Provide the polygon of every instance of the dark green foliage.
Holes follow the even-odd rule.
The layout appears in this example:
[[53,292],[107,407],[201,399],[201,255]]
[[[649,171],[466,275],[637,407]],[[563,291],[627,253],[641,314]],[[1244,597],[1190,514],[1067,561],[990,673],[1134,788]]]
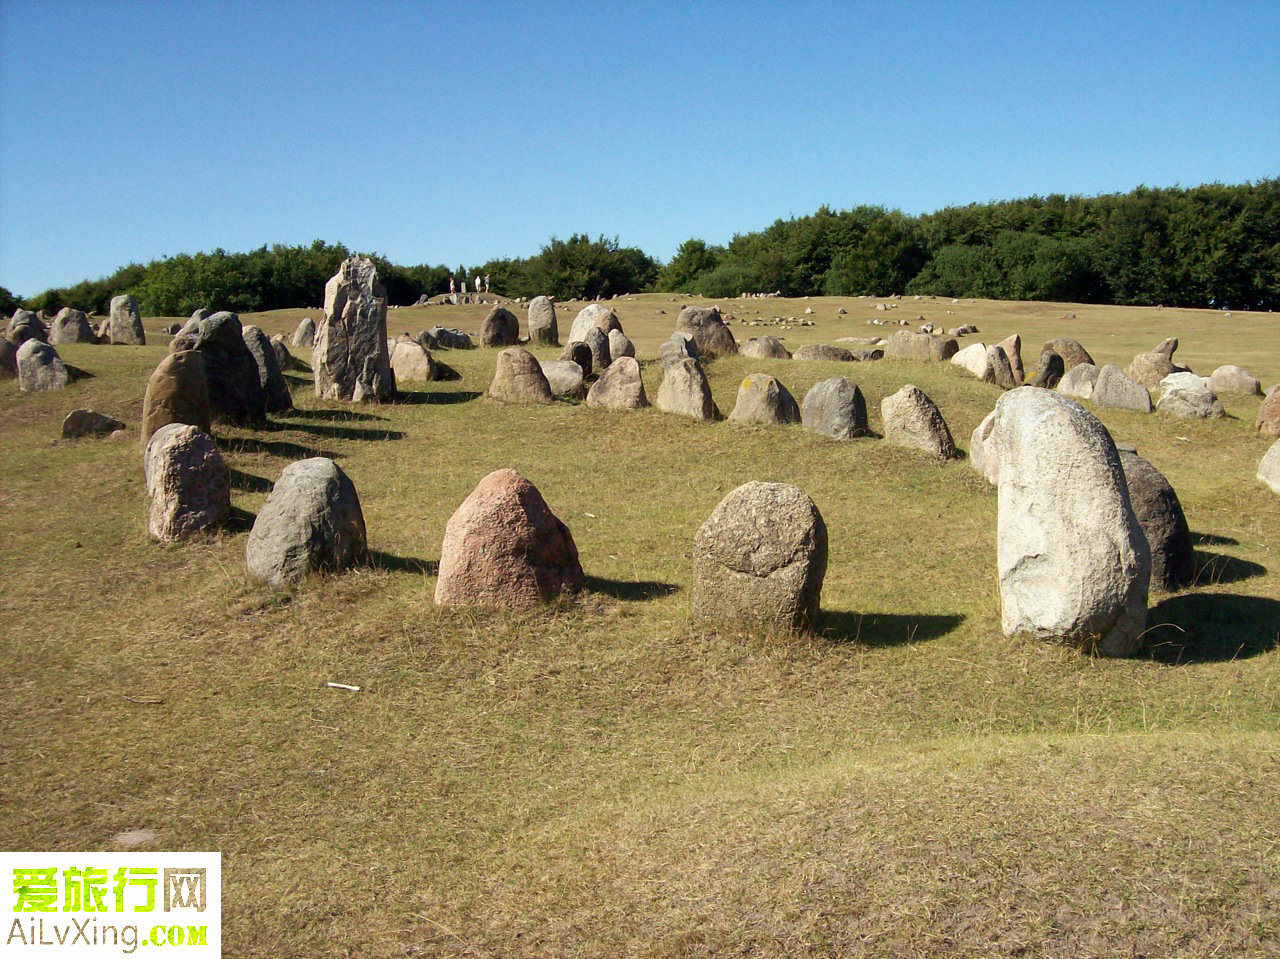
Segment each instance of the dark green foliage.
[[6,288],[0,287],[0,316],[7,317],[11,317],[16,310],[23,308],[21,301],[17,298]]
[[566,241],[554,237],[534,258],[491,261],[479,269],[480,275],[490,275],[490,290],[512,297],[546,295],[561,299],[593,299],[628,293],[644,292],[652,288],[658,276],[658,263],[638,248],[619,246],[617,238],[609,239],[602,236],[594,240],[585,234],[575,234]]
[[716,246],[710,247],[701,239],[692,238],[681,244],[675,256],[658,273],[656,284],[658,288],[667,291],[694,292],[694,282],[700,275],[710,273],[716,269],[725,252],[724,248]]

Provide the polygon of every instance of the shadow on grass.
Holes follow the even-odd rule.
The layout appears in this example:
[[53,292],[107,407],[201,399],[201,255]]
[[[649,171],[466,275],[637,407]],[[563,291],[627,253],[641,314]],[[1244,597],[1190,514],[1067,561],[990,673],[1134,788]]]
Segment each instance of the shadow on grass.
[[405,434],[397,430],[355,427],[349,428],[296,422],[270,424],[268,430],[305,432],[316,436],[334,439],[368,441],[399,440],[404,438]]
[[1222,545],[1233,546],[1238,545],[1238,541],[1233,538],[1214,534],[1193,532],[1190,534],[1193,545],[1199,546],[1216,545]]
[[261,440],[251,437],[228,437],[221,441],[229,451],[252,453],[259,453],[291,459],[303,459],[315,457],[324,457],[332,459],[341,458],[342,453],[310,447],[287,441],[277,440]]
[[480,398],[483,394],[473,391],[441,392],[398,392],[396,397],[392,402],[398,405],[450,405],[470,402]]
[[1203,586],[1238,582],[1246,579],[1267,574],[1267,569],[1260,564],[1226,555],[1202,551],[1196,551],[1195,556],[1195,574],[1193,582],[1198,586]]
[[251,530],[256,518],[256,514],[233,505],[230,510],[229,516],[224,528],[229,532],[236,534],[247,533]]
[[295,408],[290,414],[280,414],[292,418],[311,419],[334,422],[384,421],[388,418],[356,410],[312,409]]
[[96,379],[96,375],[90,372],[70,364],[63,364],[68,376],[68,381],[72,383],[83,380]]
[[232,468],[228,468],[230,484],[233,489],[255,493],[269,493],[273,487],[273,483],[267,479]]
[[1204,662],[1219,662],[1252,657],[1280,646],[1280,600],[1235,594],[1209,593],[1190,593],[1168,598],[1157,605],[1148,613],[1147,654],[1152,660],[1170,665]]
[[404,572],[431,575],[438,575],[439,561],[399,556],[379,550],[369,549],[369,565],[374,568],[397,572]]
[[832,642],[853,643],[871,647],[887,647],[937,639],[957,628],[966,618],[961,614],[898,614],[824,610],[821,615],[820,634]]
[[307,375],[302,375],[298,373],[286,372],[282,374],[289,383],[300,386],[314,386],[314,377],[308,373]]
[[462,375],[455,369],[451,366],[436,359],[436,365],[437,371],[436,376],[436,380],[441,382],[458,381],[462,379]]
[[587,575],[585,579],[585,587],[588,591],[607,595],[622,601],[639,602],[664,597],[679,591],[679,587],[673,584],[656,581],[627,581],[610,579]]

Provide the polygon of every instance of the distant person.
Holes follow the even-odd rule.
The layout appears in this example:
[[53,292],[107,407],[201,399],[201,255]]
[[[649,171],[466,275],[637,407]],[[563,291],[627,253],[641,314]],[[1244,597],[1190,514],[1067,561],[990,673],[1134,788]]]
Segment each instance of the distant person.
[[461,293],[464,297],[467,293],[467,284],[464,279],[461,283]]
[[456,291],[455,284],[455,279],[452,274],[449,277],[449,292],[451,296],[455,295]]
[[483,277],[484,289],[485,293],[490,292],[490,278],[487,274]]
[[478,273],[474,278],[474,288],[477,293],[481,292],[481,278]]

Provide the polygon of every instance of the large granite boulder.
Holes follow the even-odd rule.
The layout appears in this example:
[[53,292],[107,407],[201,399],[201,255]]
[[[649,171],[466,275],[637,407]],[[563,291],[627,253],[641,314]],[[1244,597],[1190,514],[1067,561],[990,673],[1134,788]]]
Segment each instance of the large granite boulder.
[[1053,350],[1043,350],[1038,358],[1036,368],[1031,377],[1026,381],[1026,385],[1047,389],[1054,389],[1065,375],[1065,366],[1063,358]]
[[727,419],[732,422],[757,425],[783,425],[801,422],[801,413],[793,396],[781,382],[771,375],[760,373],[751,373],[740,384],[735,405]]
[[601,329],[593,327],[586,332],[584,342],[592,354],[592,366],[597,374],[601,374],[611,363],[613,358],[610,351],[608,335]]
[[806,344],[798,348],[792,355],[792,359],[796,361],[841,362],[854,362],[854,353],[846,348],[823,344]]
[[1263,395],[1260,381],[1247,370],[1237,365],[1223,365],[1215,369],[1210,376],[1208,385],[1210,390],[1219,395],[1226,393],[1254,396]]
[[655,403],[656,407],[663,412],[685,416],[702,421],[718,420],[721,416],[714,402],[708,380],[698,360],[686,357],[678,362],[670,362],[663,365],[663,378]]
[[695,619],[714,625],[745,625],[784,630],[813,626],[819,615],[821,590],[827,566],[827,529],[818,508],[804,492],[795,486],[774,483],[750,482],[732,491],[720,502],[695,535],[692,607]]
[[310,349],[314,346],[316,327],[314,320],[309,317],[302,317],[292,337],[292,345],[297,349]]
[[1260,463],[1255,477],[1276,494],[1280,495],[1280,440],[1276,440],[1264,455]]
[[549,296],[536,296],[528,304],[528,322],[530,342],[541,345],[560,346],[555,304]]
[[148,529],[150,536],[159,542],[178,542],[199,533],[214,531],[224,525],[229,517],[231,505],[229,474],[212,436],[194,426],[172,422],[156,431],[146,449],[144,466],[150,503]]
[[1004,390],[1015,388],[1021,382],[1016,379],[1009,359],[1002,347],[997,345],[988,345],[986,349],[986,367],[981,378],[984,382],[991,383]]
[[1064,366],[1064,373],[1073,367],[1082,363],[1096,364],[1091,356],[1078,341],[1068,338],[1055,338],[1046,342],[1042,348],[1042,353],[1046,350],[1054,352],[1062,358]]
[[55,348],[42,340],[31,338],[22,342],[16,352],[16,361],[20,391],[27,392],[48,391],[62,389],[70,383],[70,376],[66,367]]
[[1156,406],[1158,412],[1184,419],[1200,419],[1221,418],[1227,415],[1220,400],[1205,383],[1204,379],[1190,372],[1176,372],[1168,375],[1158,382],[1160,393]]
[[395,397],[395,383],[388,352],[386,323],[387,295],[372,261],[362,257],[348,257],[325,286],[324,315],[317,329],[312,354],[312,366],[316,396],[328,399],[386,401]]
[[49,342],[56,345],[81,343],[92,344],[98,341],[85,312],[64,306],[56,315],[50,328]]
[[541,361],[540,366],[554,398],[583,399],[586,394],[586,390],[583,370],[577,363],[570,360]]
[[490,347],[503,348],[513,346],[519,341],[519,322],[515,314],[501,306],[495,306],[485,318],[482,324],[480,336],[481,347]]
[[1280,384],[1269,389],[1260,407],[1255,420],[1255,428],[1261,434],[1273,437],[1280,437]]
[[972,433],[969,451],[969,462],[973,469],[982,475],[993,485],[999,485],[999,462],[992,440],[996,412],[994,408],[981,422]]
[[466,350],[474,348],[474,344],[468,334],[455,329],[442,327],[437,325],[426,331],[436,345],[436,348]]
[[1076,400],[1091,400],[1100,370],[1094,364],[1079,364],[1063,375],[1057,385],[1056,390]]
[[804,427],[833,438],[842,440],[867,435],[869,431],[865,398],[856,384],[844,377],[834,377],[817,382],[806,394],[801,405],[801,422]]
[[109,330],[110,342],[114,344],[145,345],[146,339],[138,304],[133,295],[120,295],[113,298],[110,303]]
[[185,331],[176,336],[171,346],[187,346],[203,355],[205,375],[214,418],[237,425],[255,427],[264,424],[267,405],[267,394],[262,385],[257,361],[245,342],[239,316],[222,310],[198,322],[194,336]]
[[1118,366],[1105,365],[1099,370],[1093,391],[1092,402],[1099,408],[1125,409],[1149,414],[1153,409],[1149,393],[1146,387],[1128,377]]
[[1178,346],[1178,338],[1170,338],[1163,341],[1152,351],[1136,355],[1126,371],[1129,377],[1151,390],[1157,389],[1164,378],[1172,374],[1189,372],[1188,368],[1180,366],[1172,362],[1172,356]]
[[1021,385],[1025,380],[1025,372],[1021,352],[1021,340],[1019,335],[1015,333],[1004,339],[997,345],[1004,350],[1010,365],[1016,385]]
[[706,355],[719,356],[737,354],[738,347],[732,331],[725,323],[717,307],[704,308],[692,306],[685,306],[677,317],[676,332],[692,335],[701,356]]
[[505,403],[516,404],[547,404],[553,402],[553,393],[536,357],[528,351],[519,347],[509,347],[498,354],[495,369],[495,373],[488,392],[491,397]]
[[408,382],[430,382],[437,378],[437,369],[435,361],[428,349],[424,348],[418,341],[401,337],[391,352],[390,360],[397,384]]
[[276,334],[270,337],[270,345],[275,355],[277,364],[282,372],[288,372],[299,367],[288,347],[287,340],[283,334]]
[[691,334],[675,332],[660,347],[660,362],[664,366],[670,363],[679,363],[688,358],[699,359],[700,355],[696,342]]
[[32,339],[48,343],[49,333],[38,314],[33,311],[19,309],[15,311],[6,328],[6,339],[17,347]]
[[558,360],[576,363],[580,367],[584,377],[590,376],[593,370],[594,359],[591,349],[584,342],[570,342],[563,348]]
[[1068,643],[1104,655],[1131,655],[1139,649],[1145,627],[1151,566],[1150,550],[1132,507],[1123,469],[1110,434],[1095,417],[1064,395],[1048,390],[1016,390],[1003,394],[997,404],[992,438],[999,463],[997,561],[1004,633]]
[[144,397],[141,431],[141,449],[145,451],[153,434],[162,427],[172,423],[191,425],[206,433],[211,433],[212,408],[203,354],[193,350],[169,354],[163,358],[149,378]]
[[623,329],[615,313],[610,308],[598,303],[592,303],[578,313],[571,327],[569,342],[587,342],[587,333],[593,329],[598,329],[607,337],[609,331]]
[[1124,473],[1131,505],[1150,549],[1151,559],[1150,583],[1153,588],[1173,590],[1192,583],[1195,575],[1195,558],[1188,524],[1176,493],[1165,477],[1150,463],[1130,448],[1117,450]]
[[244,342],[254,360],[258,373],[259,382],[265,395],[265,407],[268,412],[278,413],[293,409],[291,395],[270,340],[260,328],[251,325],[241,329]]
[[17,362],[17,356],[18,346],[8,339],[0,339],[0,380],[16,379],[18,375]]
[[778,338],[768,335],[754,337],[739,346],[739,352],[744,356],[757,359],[791,359],[792,355],[781,342]]
[[987,346],[981,342],[975,342],[958,350],[950,359],[951,364],[965,370],[973,376],[979,379],[983,379],[988,370]]
[[888,339],[884,348],[885,358],[892,360],[906,360],[932,362],[941,362],[951,359],[959,350],[958,342],[955,337],[913,332],[909,330],[901,329],[892,334]]
[[897,392],[882,399],[881,408],[885,441],[891,445],[920,450],[942,459],[956,458],[958,454],[950,431],[937,406],[921,389],[908,383]]
[[610,330],[607,335],[611,360],[615,361],[622,357],[635,357],[635,347],[631,340],[620,330]]
[[512,469],[500,469],[487,475],[455,511],[445,528],[434,600],[437,605],[477,606],[510,609],[528,608],[582,589],[585,580],[574,541],[569,529],[551,512],[538,488]]
[[258,515],[249,534],[246,550],[246,561],[249,574],[274,586],[299,584],[314,572],[341,570],[366,560],[368,555],[365,523],[356,487],[337,464],[323,456],[293,462],[285,467]]
[[593,407],[617,410],[628,410],[642,408],[649,405],[645,392],[639,365],[635,357],[622,357],[615,360],[603,371],[587,393],[586,404]]

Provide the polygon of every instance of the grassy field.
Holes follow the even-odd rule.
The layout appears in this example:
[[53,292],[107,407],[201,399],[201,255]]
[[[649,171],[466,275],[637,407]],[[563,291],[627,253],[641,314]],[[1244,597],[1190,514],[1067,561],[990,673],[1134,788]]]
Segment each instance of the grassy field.
[[[290,374],[297,411],[256,432],[216,429],[233,476],[234,526],[220,537],[176,547],[151,544],[137,434],[145,382],[168,343],[149,318],[147,348],[62,346],[63,358],[93,375],[55,394],[0,390],[0,547],[5,640],[0,646],[0,841],[5,849],[108,849],[125,830],[154,830],[156,850],[222,850],[225,954],[239,956],[1280,956],[1280,499],[1253,479],[1268,442],[1252,429],[1260,400],[1223,397],[1230,418],[1206,424],[1101,410],[1105,425],[1163,471],[1181,495],[1202,569],[1194,589],[1151,597],[1150,652],[1136,659],[1101,660],[1001,636],[995,573],[996,492],[963,461],[941,464],[871,438],[841,443],[802,430],[696,423],[656,412],[609,413],[574,404],[508,409],[485,398],[495,351],[441,352],[461,380],[408,386],[400,403],[360,407],[315,400],[307,374]],[[868,299],[722,301],[739,337],[772,332],[791,346],[873,334],[868,318],[974,322],[987,343],[1019,331],[1029,365],[1050,336],[1076,336],[1098,361],[1122,364],[1171,334],[1182,341],[1176,359],[1203,373],[1238,362],[1270,385],[1280,379],[1279,319],[1269,314],[910,299],[883,313]],[[727,492],[751,479],[794,482],[817,502],[831,534],[822,633],[811,637],[738,635],[689,621],[693,532]],[[589,587],[576,601],[526,614],[433,607],[434,571],[446,519],[485,473],[507,465],[528,476],[574,533]],[[373,551],[371,566],[281,592],[247,579],[245,533],[284,465],[311,454],[335,457],[359,489]],[[948,364],[825,364],[728,358],[709,365],[713,394],[726,415],[746,372],[771,371],[799,398],[818,379],[846,374],[861,386],[877,433],[880,399],[912,381],[936,400],[961,447],[1000,394]],[[642,359],[655,357],[687,298],[647,294],[614,304]],[[78,406],[119,416],[136,432],[124,441],[60,441],[60,420]],[[478,333],[484,307],[393,309],[391,335],[443,323]],[[814,327],[752,329],[747,320],[803,315],[812,305]],[[277,333],[317,310],[241,317]],[[662,377],[656,361],[644,367],[651,400]],[[559,306],[562,336],[581,304]]]

